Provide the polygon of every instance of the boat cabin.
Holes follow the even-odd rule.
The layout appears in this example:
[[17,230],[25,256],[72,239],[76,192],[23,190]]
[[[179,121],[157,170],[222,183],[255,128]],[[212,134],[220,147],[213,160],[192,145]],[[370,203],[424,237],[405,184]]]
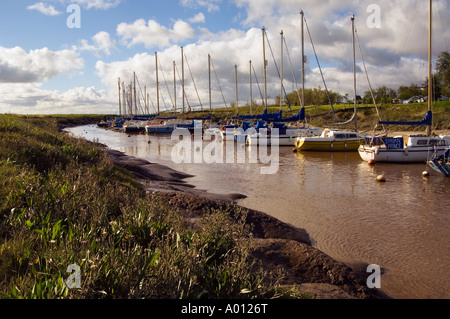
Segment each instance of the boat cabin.
[[323,132],[321,137],[331,138],[340,139],[356,139],[361,138],[361,135],[356,132],[350,131],[342,131],[330,129],[325,129]]

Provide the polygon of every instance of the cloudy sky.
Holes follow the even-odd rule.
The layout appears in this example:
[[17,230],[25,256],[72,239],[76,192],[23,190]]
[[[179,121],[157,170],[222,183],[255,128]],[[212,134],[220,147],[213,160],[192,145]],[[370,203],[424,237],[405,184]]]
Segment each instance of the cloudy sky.
[[[177,94],[175,98],[173,64],[181,74],[181,47],[184,47],[186,92],[189,104],[192,108],[209,107],[208,82],[208,53],[212,58],[214,68],[212,88],[214,105],[224,104],[221,91],[228,106],[236,100],[235,79],[235,64],[238,68],[238,94],[240,103],[246,103],[250,98],[249,60],[257,73],[253,76],[253,98],[257,100],[261,96],[257,85],[263,86],[262,26],[267,29],[268,93],[270,98],[275,98],[280,93],[280,81],[275,63],[280,66],[281,38],[279,33],[283,30],[286,43],[284,50],[284,83],[288,93],[301,85],[301,26],[300,11],[304,10],[307,22],[328,89],[353,96],[353,86],[351,32],[351,15],[355,15],[358,35],[371,82],[374,88],[384,85],[396,89],[401,85],[422,84],[427,76],[428,0],[316,0],[176,0],[154,1],[126,0],[19,0],[0,2],[0,113],[46,114],[51,113],[118,113],[118,77],[128,85],[136,72],[141,89],[150,93],[151,109],[156,103],[156,73],[155,52],[159,53],[160,109],[172,109],[176,101],[178,108],[182,103],[180,80],[176,74]],[[434,0],[434,60],[441,51],[449,51],[450,29],[450,0]],[[308,61],[306,68],[306,88],[324,86],[308,34],[305,33],[305,48]],[[364,94],[368,87],[361,56],[357,46],[358,82],[358,94]]]

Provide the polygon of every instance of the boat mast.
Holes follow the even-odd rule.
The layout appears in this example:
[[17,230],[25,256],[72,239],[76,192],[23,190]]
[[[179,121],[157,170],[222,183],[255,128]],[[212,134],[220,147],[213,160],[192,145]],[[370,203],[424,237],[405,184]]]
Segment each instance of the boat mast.
[[157,99],[157,114],[160,114],[160,101],[159,78],[158,61],[158,54],[159,53],[155,52],[156,71],[156,81]]
[[125,82],[122,81],[122,101],[124,113],[124,115],[128,115],[127,103],[126,90]]
[[176,116],[177,112],[177,90],[176,73],[176,63],[177,62],[173,61],[173,65],[174,83],[174,113]]
[[268,97],[267,96],[267,64],[265,48],[265,27],[262,28],[263,42],[263,50],[264,68],[264,85],[265,89],[264,104],[267,110],[268,105],[267,104]]
[[118,79],[118,83],[119,99],[119,115],[122,116],[122,112],[121,97],[121,89],[120,76]]
[[211,80],[211,56],[212,55],[208,54],[208,62],[209,80],[209,97],[210,113],[212,114],[212,91],[211,85],[212,87]]
[[355,120],[355,130],[358,130],[357,115],[357,94],[356,65],[356,57],[355,38],[355,16],[352,16],[352,32],[353,52],[353,62],[354,82],[354,107],[356,119]]
[[[430,0],[429,3],[429,53],[428,51],[429,59],[428,65],[429,70],[428,81],[428,111],[432,112],[432,90],[433,86],[432,85],[433,81],[432,76],[432,11],[433,7],[432,4],[432,0]],[[429,137],[431,134],[431,126],[428,126],[427,129],[426,133]]]
[[250,114],[253,114],[252,109],[253,100],[252,83],[252,60],[249,61],[250,69]]
[[305,62],[304,37],[304,12],[303,10],[300,12],[301,16],[301,21],[302,47],[302,101],[300,101],[300,102],[304,108],[305,106],[305,64],[306,60]]
[[185,48],[181,47],[182,61],[182,97],[183,103],[182,101],[183,109],[183,116],[185,113],[185,89],[184,72],[184,49]]
[[238,100],[239,102],[238,91],[238,68],[236,64],[235,66],[235,74],[236,96],[236,105],[237,115],[239,112],[239,104]]
[[280,110],[282,110],[283,102],[283,81],[284,73],[283,75],[284,62],[283,58],[284,52],[283,53],[284,43],[284,33],[282,29],[280,34],[281,36],[281,66],[280,75],[281,82],[280,95]]
[[133,85],[134,89],[133,87],[134,95],[134,105],[135,109],[134,114],[136,115],[138,114],[137,107],[137,98],[136,81],[136,72],[134,72],[134,81]]

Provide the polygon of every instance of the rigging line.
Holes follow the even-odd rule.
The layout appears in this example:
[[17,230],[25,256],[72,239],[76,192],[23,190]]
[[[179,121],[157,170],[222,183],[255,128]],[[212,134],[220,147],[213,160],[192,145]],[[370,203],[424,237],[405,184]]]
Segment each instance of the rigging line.
[[[193,111],[192,110],[189,102],[188,97],[186,93],[185,89],[183,89],[184,93],[184,96],[186,101],[188,105],[189,112]],[[176,69],[178,76],[178,77],[181,83],[181,77],[177,66],[176,65]]]
[[198,99],[201,107],[202,112],[203,110],[203,106],[200,98],[199,93],[197,89],[196,83],[191,70],[186,54],[184,54],[186,62],[187,62],[188,67],[194,86],[195,90],[197,94]]
[[[144,99],[145,102],[146,98],[143,95],[141,86],[137,75],[136,76],[136,81],[138,85],[140,94]],[[139,111],[143,114],[145,114],[145,112],[142,107],[141,99],[139,98],[137,102],[138,102],[139,106]]]
[[[267,42],[269,46],[275,66],[278,73],[279,78],[281,79],[281,74],[275,59],[275,57],[270,43],[267,32],[265,32],[266,36]],[[285,95],[287,97],[287,94],[284,86],[284,84],[282,88]],[[291,106],[288,99],[288,106],[291,111]],[[280,95],[280,99],[282,98]]]
[[254,65],[252,65],[253,71],[255,78],[255,79],[257,83],[258,88],[260,93],[261,99],[262,101],[264,98],[264,94],[263,96],[262,90],[259,83],[255,68],[254,69]]
[[[407,32],[404,40],[402,44],[400,52],[400,56],[402,56],[408,40],[410,34],[412,30],[413,24],[416,18],[419,6],[421,4],[422,0],[418,0],[417,3],[413,16],[414,17],[410,20],[410,24],[407,30]],[[391,87],[394,80],[394,77],[398,74],[398,70],[400,66],[401,60],[400,58],[395,69],[395,70],[392,75],[391,81],[389,86]]]
[[316,59],[322,78],[325,88],[333,114],[336,122],[338,122],[334,108],[327,86],[320,64],[316,51],[315,46],[313,42],[308,23],[307,22],[305,17],[305,23],[311,42],[312,46]]
[[442,18],[441,11],[439,5],[439,1],[436,2],[437,5],[440,21],[443,34],[444,39],[445,41],[447,52],[449,51],[449,48],[447,36],[445,32]]
[[174,107],[174,102],[168,85],[165,75],[164,70],[162,68],[160,60],[159,61],[160,69],[161,69],[167,90],[169,94],[170,99],[172,104],[172,107]]
[[264,100],[264,96],[262,92],[262,90],[259,83],[255,68],[254,69],[254,65],[252,65],[253,70],[253,74],[254,74],[257,85],[260,93],[261,98],[262,102]]
[[284,37],[284,41],[286,49],[286,50],[290,64],[291,68],[291,70],[293,77],[297,93],[301,106],[304,107],[303,102],[300,96],[300,93],[298,85],[296,80],[295,73],[292,62],[291,58],[287,44],[286,40]]
[[228,108],[223,92],[222,88],[221,87],[219,79],[212,59],[211,57],[211,65],[214,71],[216,79],[218,83],[222,97],[226,108]]
[[[376,100],[374,95],[373,90],[370,79],[368,73],[366,65],[365,60],[363,53],[359,36],[359,34],[356,27],[355,28],[355,32],[358,43],[362,61],[367,79],[370,91],[376,110],[379,120],[382,121],[381,115],[378,108]],[[384,125],[383,124],[383,129],[385,129]]]
[[163,102],[165,109],[168,110],[166,102],[164,98],[164,96],[161,90],[160,92],[160,96]]

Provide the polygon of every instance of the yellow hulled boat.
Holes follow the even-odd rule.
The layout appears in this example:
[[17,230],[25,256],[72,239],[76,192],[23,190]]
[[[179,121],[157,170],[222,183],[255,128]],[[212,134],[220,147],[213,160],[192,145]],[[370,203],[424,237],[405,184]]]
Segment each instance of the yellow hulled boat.
[[365,136],[360,133],[352,131],[344,131],[329,129],[325,129],[320,137],[303,137],[297,139],[296,147],[297,151],[338,152],[357,152],[360,146],[366,143]]

